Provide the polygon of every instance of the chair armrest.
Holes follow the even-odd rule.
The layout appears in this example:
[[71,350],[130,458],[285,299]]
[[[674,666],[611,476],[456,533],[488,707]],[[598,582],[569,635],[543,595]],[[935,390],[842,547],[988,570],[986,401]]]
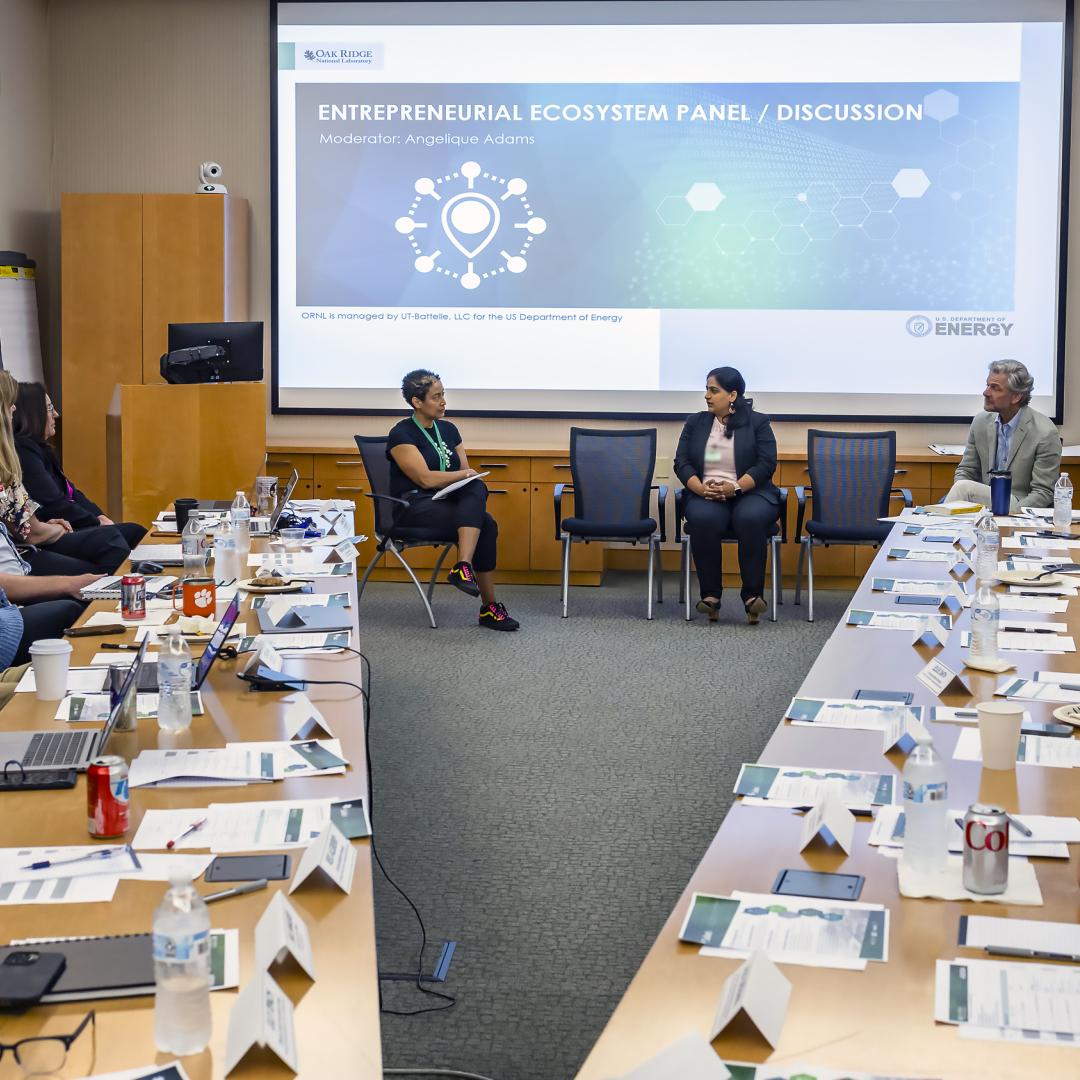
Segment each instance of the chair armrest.
[[684,518],[684,505],[686,492],[687,488],[681,487],[676,490],[674,501],[675,508],[674,515],[675,533],[674,540],[676,544],[681,544],[683,538],[682,525]]
[[562,537],[561,532],[562,510],[561,512],[562,496],[567,485],[564,483],[556,483],[553,490],[554,508],[554,529],[556,541],[561,541]]
[[364,492],[365,497],[373,499],[380,499],[406,506],[410,505],[407,500],[385,494],[380,494],[369,492]]
[[913,498],[910,489],[906,488],[893,488],[890,492],[890,497],[898,495],[902,496],[904,500],[904,505],[909,508],[913,506]]
[[812,488],[808,485],[796,485],[795,490],[798,507],[796,530],[796,542],[801,542],[805,515],[806,499],[807,492],[812,495]]
[[787,544],[787,518],[786,511],[789,493],[787,486],[780,486],[778,490],[780,494],[780,514],[781,536],[781,542]]
[[666,503],[668,492],[668,487],[666,484],[652,485],[651,490],[658,491],[657,504],[661,543],[666,542]]

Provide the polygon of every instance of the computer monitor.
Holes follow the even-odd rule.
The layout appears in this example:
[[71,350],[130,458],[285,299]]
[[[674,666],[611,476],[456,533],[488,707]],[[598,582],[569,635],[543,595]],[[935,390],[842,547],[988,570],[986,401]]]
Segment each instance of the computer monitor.
[[220,346],[225,350],[227,363],[221,373],[220,381],[232,382],[241,381],[260,381],[263,377],[263,322],[224,322],[218,323],[168,324],[168,352],[199,346],[212,345]]

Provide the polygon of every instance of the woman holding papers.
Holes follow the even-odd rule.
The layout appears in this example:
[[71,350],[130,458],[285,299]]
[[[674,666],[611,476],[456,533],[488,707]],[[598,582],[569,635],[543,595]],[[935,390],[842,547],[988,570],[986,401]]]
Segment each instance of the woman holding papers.
[[474,479],[437,500],[432,497],[440,490],[478,475],[470,467],[457,427],[443,418],[446,409],[444,389],[438,374],[421,369],[407,373],[402,382],[402,394],[414,413],[393,427],[387,441],[391,495],[409,502],[396,522],[397,526],[420,529],[447,536],[456,534],[459,560],[448,573],[449,582],[468,595],[481,597],[480,626],[508,632],[520,626],[496,599],[492,577],[496,564],[497,523],[486,511],[487,489],[482,480]]
[[[23,485],[32,499],[39,503],[39,516],[47,519],[68,521],[73,530],[115,525],[98,506],[68,480],[49,442],[55,435],[58,413],[44,386],[39,383],[19,383],[13,420],[15,446],[22,471]],[[120,523],[116,525],[130,548],[136,547],[148,530],[136,523]]]
[[745,380],[733,367],[721,367],[708,372],[705,393],[706,411],[690,416],[681,433],[673,470],[685,487],[684,509],[702,597],[696,607],[712,621],[718,620],[722,589],[722,539],[736,536],[742,584],[741,595],[749,623],[757,623],[767,604],[763,598],[767,541],[781,511],[779,493],[771,480],[777,464],[776,442],[768,417],[755,412],[745,393]]
[[130,554],[130,547],[116,526],[98,526],[75,533],[67,521],[60,519],[43,521],[36,515],[40,505],[30,497],[22,483],[22,470],[14,443],[12,420],[16,405],[18,382],[7,371],[0,371],[0,518],[16,543],[34,546],[25,553],[33,574],[78,574],[92,572],[113,573]]

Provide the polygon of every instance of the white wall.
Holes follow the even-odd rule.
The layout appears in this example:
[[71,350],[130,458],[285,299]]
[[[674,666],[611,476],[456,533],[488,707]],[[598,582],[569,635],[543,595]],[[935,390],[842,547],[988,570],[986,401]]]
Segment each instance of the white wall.
[[48,351],[47,333],[54,307],[49,285],[48,217],[52,204],[50,188],[51,123],[48,73],[47,0],[0,0],[0,157],[0,250],[24,251],[39,264],[38,298],[43,346]]
[[[251,203],[251,317],[269,322],[269,25],[267,0],[48,0],[49,43],[55,154],[51,178],[52,207],[58,206],[60,192],[180,192],[193,189],[198,163],[209,158],[222,162],[230,192],[246,197]],[[474,446],[566,447],[570,421],[540,419],[516,421],[465,418],[461,424],[467,443]],[[342,442],[355,433],[376,433],[387,429],[386,417],[268,417],[268,435],[277,442]],[[1080,442],[1080,281],[1080,268],[1072,258],[1067,316],[1075,331],[1070,336],[1064,433],[1067,442]],[[899,445],[914,448],[932,440],[962,442],[964,428],[907,424],[899,429]],[[1080,234],[1080,149],[1073,154],[1073,239]],[[777,425],[781,444],[802,444],[806,425]],[[671,453],[680,425],[661,424],[660,453]],[[1074,117],[1080,114],[1080,79],[1075,79]],[[32,10],[37,4],[4,0],[6,6]],[[56,279],[56,231],[49,270]],[[1074,131],[1073,145],[1080,148],[1080,131]],[[980,387],[972,386],[973,410]]]

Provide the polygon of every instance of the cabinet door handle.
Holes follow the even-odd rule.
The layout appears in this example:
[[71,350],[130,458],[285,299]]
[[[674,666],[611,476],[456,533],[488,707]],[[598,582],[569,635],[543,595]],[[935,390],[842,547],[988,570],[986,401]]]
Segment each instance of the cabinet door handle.
[[492,469],[508,468],[508,463],[484,462],[480,462],[481,468]]
[[894,475],[898,476],[907,475],[909,471],[905,468],[894,468]]
[[508,493],[508,489],[488,489],[488,495],[503,495]]
[[348,486],[338,485],[334,490],[341,492],[364,492],[365,489],[361,486]]
[[568,463],[564,464],[554,464],[552,468],[559,469],[570,469],[571,465]]
[[341,467],[349,467],[362,465],[362,460],[358,458],[356,459],[335,461],[335,465]]

